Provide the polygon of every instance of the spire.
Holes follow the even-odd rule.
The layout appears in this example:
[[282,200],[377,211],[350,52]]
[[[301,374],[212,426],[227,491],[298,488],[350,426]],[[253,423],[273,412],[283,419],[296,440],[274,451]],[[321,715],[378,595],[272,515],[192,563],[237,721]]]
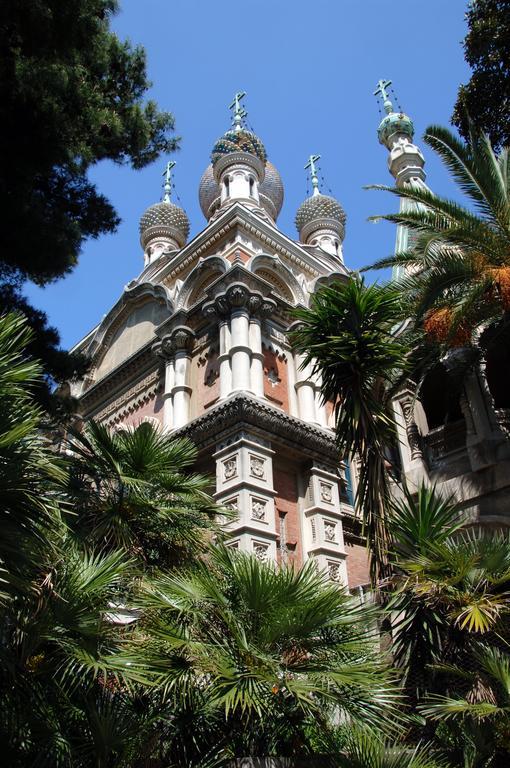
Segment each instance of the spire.
[[389,152],[388,164],[390,172],[395,179],[397,186],[401,186],[408,183],[418,183],[423,184],[425,179],[424,164],[424,159],[419,147],[413,143],[414,131],[414,126],[410,117],[399,109],[396,112],[389,96],[389,91],[392,81],[381,79],[378,83],[374,95],[382,100],[385,114],[378,127],[378,134],[379,142],[387,148]]
[[175,167],[176,163],[175,161],[169,161],[166,165],[165,170],[162,175],[165,179],[163,186],[164,193],[163,194],[162,201],[167,203],[171,203],[171,191],[172,187],[171,178],[171,170]]
[[312,184],[313,191],[311,196],[316,196],[320,194],[319,186],[319,182],[316,163],[321,159],[321,155],[310,155],[308,163],[304,166],[305,170],[310,170],[310,176]]
[[229,109],[233,110],[232,119],[232,123],[235,131],[240,131],[243,126],[243,121],[247,114],[246,110],[241,106],[241,100],[246,96],[246,92],[242,91],[238,91],[234,96],[234,101],[230,104]]

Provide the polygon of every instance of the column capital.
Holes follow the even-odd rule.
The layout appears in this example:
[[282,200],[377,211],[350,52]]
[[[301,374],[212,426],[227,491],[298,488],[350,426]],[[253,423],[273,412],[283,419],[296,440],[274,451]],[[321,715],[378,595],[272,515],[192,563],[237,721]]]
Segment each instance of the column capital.
[[220,318],[226,317],[236,310],[245,310],[249,315],[262,317],[271,313],[276,307],[276,303],[273,299],[266,298],[260,293],[252,290],[243,283],[235,283],[227,288],[226,290],[204,305],[203,310],[207,316],[216,316]]
[[176,352],[183,351],[191,351],[195,337],[195,333],[191,329],[186,326],[176,326],[170,333],[166,334],[158,341],[153,344],[152,351],[158,356],[166,360],[172,358]]

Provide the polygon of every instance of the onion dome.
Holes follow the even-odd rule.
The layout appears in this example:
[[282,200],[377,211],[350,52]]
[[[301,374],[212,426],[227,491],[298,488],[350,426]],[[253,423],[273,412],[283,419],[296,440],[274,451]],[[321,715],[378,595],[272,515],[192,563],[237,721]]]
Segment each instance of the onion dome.
[[144,253],[148,244],[153,240],[170,240],[180,248],[184,246],[188,237],[190,228],[189,220],[183,209],[173,203],[170,198],[172,186],[171,181],[171,171],[176,162],[168,162],[164,171],[165,182],[163,186],[164,192],[162,201],[152,205],[142,214],[139,225],[140,233],[140,240]]
[[388,141],[391,136],[397,133],[401,133],[408,136],[411,141],[414,135],[414,126],[410,117],[403,113],[391,112],[384,117],[378,128],[378,134],[379,142],[386,146]]
[[332,197],[322,194],[318,192],[314,192],[313,196],[306,199],[299,207],[295,219],[295,223],[302,242],[307,242],[312,234],[317,231],[323,229],[328,229],[332,230],[338,234],[339,240],[344,238],[346,215],[340,203]]
[[262,206],[275,222],[282,208],[284,197],[284,190],[281,177],[275,166],[270,162],[266,160],[264,181],[259,185],[259,199]]
[[144,251],[149,241],[157,237],[168,238],[176,241],[179,247],[183,247],[189,234],[190,226],[189,220],[184,210],[171,202],[161,201],[149,207],[143,214],[140,220],[140,241]]
[[390,80],[379,80],[374,95],[381,98],[385,113],[386,113],[379,126],[378,133],[379,142],[391,149],[388,143],[391,136],[398,133],[407,135],[412,142],[414,134],[414,126],[410,117],[405,114],[401,111],[396,112],[393,107],[389,94],[389,90],[392,83]]

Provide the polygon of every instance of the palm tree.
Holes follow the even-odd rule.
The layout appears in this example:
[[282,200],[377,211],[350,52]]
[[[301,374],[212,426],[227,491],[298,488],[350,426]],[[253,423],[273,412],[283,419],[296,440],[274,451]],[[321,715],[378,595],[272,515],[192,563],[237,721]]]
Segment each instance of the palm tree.
[[424,746],[409,747],[404,745],[389,743],[378,734],[366,729],[350,729],[345,744],[338,761],[339,768],[449,768],[446,760],[434,754],[432,750]]
[[133,579],[138,579],[131,560],[123,551],[97,552],[80,545],[69,535],[62,513],[67,476],[64,462],[52,448],[41,427],[41,412],[34,404],[31,391],[40,378],[40,366],[24,352],[31,336],[21,315],[0,316],[0,701],[0,739],[3,762],[13,768],[67,766],[82,768],[117,765],[140,752],[153,728],[145,712],[137,707],[136,697],[118,682],[107,661],[131,632],[129,627],[121,629],[113,622],[112,609],[118,601],[119,592],[128,593]]
[[458,665],[437,665],[438,671],[442,671],[449,676],[453,690],[447,695],[429,695],[420,709],[425,716],[436,722],[447,723],[462,738],[461,754],[464,764],[470,768],[508,765],[510,753],[510,655],[497,648],[481,644],[472,654],[477,666],[473,669],[467,669]]
[[128,678],[148,680],[162,692],[167,701],[187,702],[199,695],[203,707],[214,714],[223,735],[218,744],[232,756],[302,755],[311,752],[310,733],[319,726],[327,730],[331,716],[367,726],[390,730],[398,725],[399,693],[380,654],[376,626],[376,609],[362,606],[339,587],[329,582],[310,562],[299,570],[259,562],[255,557],[223,547],[212,548],[209,559],[186,572],[162,575],[147,585],[142,601],[145,658],[141,661],[127,653],[119,655],[116,669]]
[[348,281],[321,288],[312,298],[311,307],[295,311],[301,327],[293,334],[293,344],[305,355],[305,364],[312,364],[314,373],[320,373],[322,380],[322,398],[335,404],[337,444],[343,455],[352,460],[359,460],[359,479],[356,504],[361,513],[364,531],[371,554],[371,572],[374,585],[389,574],[387,554],[388,541],[386,511],[389,501],[388,457],[390,451],[397,443],[396,427],[392,416],[391,399],[394,384],[406,367],[407,347],[395,332],[395,324],[402,314],[402,300],[400,292],[395,287],[378,285],[366,286],[361,278],[352,277]]
[[426,188],[412,185],[395,188],[383,186],[371,187],[388,191],[414,204],[398,213],[377,217],[407,227],[416,234],[411,250],[378,261],[374,267],[405,267],[405,275],[400,282],[401,289],[409,298],[409,304],[418,326],[424,330],[429,340],[447,347],[476,345],[481,327],[495,325],[503,331],[508,322],[510,306],[510,157],[508,147],[495,154],[488,137],[471,129],[470,144],[465,144],[446,128],[431,125],[426,131],[424,140],[439,156],[466,197],[467,207],[438,196]]
[[50,546],[54,528],[58,523],[54,494],[56,485],[63,479],[64,473],[56,456],[48,450],[48,444],[38,427],[41,416],[39,409],[34,405],[30,392],[40,379],[41,369],[37,363],[27,358],[24,351],[33,336],[20,315],[11,314],[0,316],[0,584],[0,605],[29,590],[30,579],[44,549]]
[[445,739],[454,760],[461,759],[466,766],[499,765],[490,761],[503,749],[506,761],[510,755],[509,685],[510,649],[510,535],[506,532],[464,527],[460,507],[450,499],[441,499],[435,489],[422,486],[416,495],[406,492],[403,498],[393,503],[390,526],[394,568],[393,595],[387,608],[393,619],[392,629],[394,662],[402,672],[402,678],[410,702],[429,719],[429,730],[437,723],[435,734],[437,740]]
[[113,432],[101,424],[91,421],[85,427],[83,432],[73,432],[68,443],[70,471],[66,497],[71,511],[67,522],[82,540],[92,541],[101,547],[124,547],[147,567],[171,567],[196,557],[204,548],[213,531],[220,532],[214,521],[218,509],[208,491],[211,480],[190,470],[196,458],[196,449],[189,440],[172,436],[145,422],[132,429]]

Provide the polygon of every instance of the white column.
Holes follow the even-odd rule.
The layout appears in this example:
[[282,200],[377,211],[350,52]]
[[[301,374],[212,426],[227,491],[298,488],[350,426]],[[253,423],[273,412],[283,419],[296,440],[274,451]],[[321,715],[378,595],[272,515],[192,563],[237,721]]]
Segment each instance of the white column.
[[179,350],[175,356],[175,382],[173,391],[174,428],[177,429],[188,423],[189,419],[190,410],[191,388],[189,384],[190,354],[185,350]]
[[193,331],[186,327],[177,327],[170,335],[170,340],[168,345],[175,353],[173,381],[173,386],[171,391],[173,406],[173,428],[177,429],[187,424],[190,418],[190,403],[191,397],[190,374],[191,348],[194,337]]
[[228,319],[224,317],[220,319],[219,332],[219,337],[220,353],[219,357],[220,373],[220,398],[223,399],[229,396],[232,389],[232,377],[230,357],[229,353],[231,344],[231,334]]
[[315,377],[315,410],[317,421],[321,426],[327,427],[327,417],[325,404],[322,397],[321,390],[322,382],[322,378],[319,373]]
[[250,390],[250,362],[251,352],[249,344],[249,314],[247,309],[243,307],[239,307],[233,310],[231,317],[231,339],[232,345],[230,350],[230,354],[232,375],[232,391],[246,390]]
[[304,357],[300,354],[295,352],[296,383],[295,386],[297,393],[299,416],[302,420],[313,423],[317,423],[315,404],[315,386],[311,376],[311,367],[309,363],[303,370],[301,367]]
[[264,378],[263,363],[264,357],[262,351],[261,319],[257,317],[251,316],[249,323],[249,339],[251,351],[251,385],[253,393],[259,397],[264,397]]
[[164,394],[163,425],[165,429],[170,430],[173,428],[173,396],[172,392],[175,382],[175,376],[174,359],[172,357],[165,360],[165,381]]

